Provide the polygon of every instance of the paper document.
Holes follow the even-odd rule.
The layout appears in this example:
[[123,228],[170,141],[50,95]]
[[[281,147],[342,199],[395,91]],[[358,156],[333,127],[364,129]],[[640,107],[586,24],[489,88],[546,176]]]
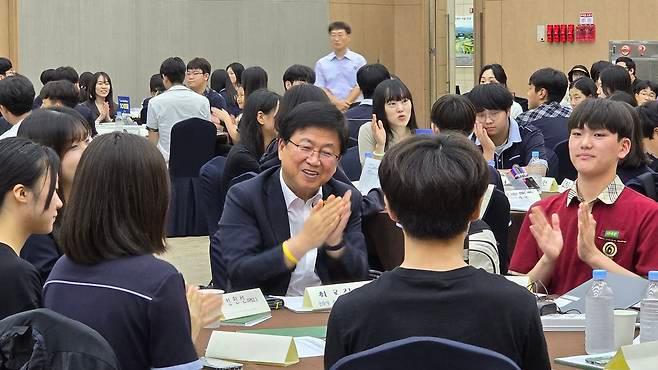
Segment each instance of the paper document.
[[317,357],[324,356],[325,341],[321,339],[312,337],[295,337],[294,339],[298,354],[298,358]]

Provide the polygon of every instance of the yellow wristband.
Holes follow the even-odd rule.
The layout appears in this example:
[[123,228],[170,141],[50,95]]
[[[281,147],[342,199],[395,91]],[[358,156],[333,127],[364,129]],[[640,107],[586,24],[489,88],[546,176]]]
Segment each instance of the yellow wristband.
[[282,245],[282,249],[285,256],[289,261],[296,265],[297,263],[298,265],[298,261],[293,254],[292,254],[287,245],[285,241]]

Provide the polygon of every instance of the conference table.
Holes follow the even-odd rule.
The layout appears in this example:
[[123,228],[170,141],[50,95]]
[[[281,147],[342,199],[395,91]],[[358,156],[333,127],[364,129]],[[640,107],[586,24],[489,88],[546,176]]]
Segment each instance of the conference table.
[[[272,318],[255,326],[246,328],[231,326],[222,326],[218,330],[231,331],[237,332],[237,331],[253,329],[266,329],[321,326],[327,325],[329,313],[325,312],[311,313],[296,313],[284,308],[284,309],[272,311]],[[584,331],[544,331],[551,363],[553,369],[565,370],[570,368],[565,366],[554,364],[554,358],[579,355],[585,354],[584,337]],[[299,363],[287,367],[290,369],[311,369],[315,370],[319,369],[323,369],[323,357],[301,358]],[[197,345],[197,352],[201,356],[205,353],[205,349],[209,340],[212,330],[208,329],[202,329]],[[254,370],[271,369],[275,368],[274,366],[250,363],[244,363],[244,370]]]

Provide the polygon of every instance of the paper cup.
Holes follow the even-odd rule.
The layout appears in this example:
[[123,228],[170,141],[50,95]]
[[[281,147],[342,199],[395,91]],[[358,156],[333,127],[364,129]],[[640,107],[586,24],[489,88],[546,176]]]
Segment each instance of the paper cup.
[[615,349],[618,350],[622,346],[629,345],[633,343],[635,332],[635,325],[638,312],[633,310],[614,310],[614,327]]
[[[222,305],[223,303],[223,297],[224,291],[220,289],[200,289],[199,292],[200,294],[209,295],[215,295],[219,296],[220,300],[222,300]],[[219,327],[220,326],[220,322],[218,319],[216,322],[209,325],[204,328],[211,329],[215,329]],[[218,313],[215,314],[221,314],[221,305]]]

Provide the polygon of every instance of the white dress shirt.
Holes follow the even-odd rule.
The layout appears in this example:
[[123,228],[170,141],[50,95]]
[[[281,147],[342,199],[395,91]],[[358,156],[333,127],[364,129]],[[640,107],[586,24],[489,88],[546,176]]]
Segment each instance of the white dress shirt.
[[[302,231],[304,223],[308,219],[313,206],[322,199],[322,188],[320,187],[316,195],[305,202],[294,194],[292,190],[287,186],[283,178],[282,171],[280,171],[280,181],[283,194],[287,209],[291,238]],[[306,287],[323,285],[315,270],[316,261],[318,252],[317,248],[313,248],[300,258],[292,273],[286,296],[302,296]]]
[[14,125],[8,130],[1,135],[0,134],[0,139],[2,139],[10,137],[17,137],[18,131],[23,120],[21,120]]

